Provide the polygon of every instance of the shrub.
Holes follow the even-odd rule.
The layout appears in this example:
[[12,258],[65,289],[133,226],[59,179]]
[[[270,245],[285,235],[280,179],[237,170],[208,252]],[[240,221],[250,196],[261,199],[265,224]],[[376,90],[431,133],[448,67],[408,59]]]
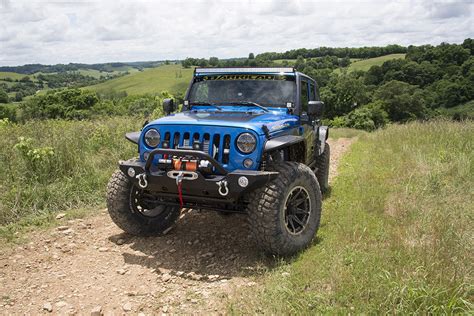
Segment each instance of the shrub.
[[33,144],[34,142],[32,138],[19,137],[18,143],[14,145],[14,149],[15,149],[19,152],[22,159],[25,164],[25,168],[26,174],[34,178],[40,182],[43,182],[47,179],[51,180],[50,174],[54,166],[53,164],[54,152],[53,148],[49,146],[39,147],[34,148]]
[[16,112],[17,106],[13,104],[0,104],[0,119],[8,119],[11,121],[16,121]]
[[64,90],[50,92],[45,95],[39,95],[32,98],[23,103],[21,107],[23,116],[23,119],[32,119],[36,118],[47,119],[53,118],[78,119],[83,119],[91,117],[91,108],[99,102],[97,95],[94,92],[76,89],[66,89]]
[[2,89],[0,89],[0,103],[7,103],[9,102],[9,98],[7,93]]
[[379,101],[382,107],[388,114],[391,121],[400,122],[404,122],[416,119],[424,119],[430,117],[430,112],[428,108],[429,102],[429,97],[426,92],[417,87],[401,81],[392,80],[381,86],[375,91],[374,97],[374,101]]
[[329,125],[332,127],[338,128],[343,127],[347,127],[347,120],[345,116],[338,116],[329,121]]
[[344,116],[339,116],[329,121],[330,126],[337,128],[346,127],[370,131],[383,127],[389,122],[388,118],[388,114],[382,109],[383,104],[379,101],[377,102],[373,102],[352,111],[348,114]]
[[375,127],[375,122],[372,120],[370,111],[366,108],[362,108],[354,110],[347,115],[347,121],[346,126],[358,129],[366,130],[367,131],[371,131],[375,130],[376,126]]

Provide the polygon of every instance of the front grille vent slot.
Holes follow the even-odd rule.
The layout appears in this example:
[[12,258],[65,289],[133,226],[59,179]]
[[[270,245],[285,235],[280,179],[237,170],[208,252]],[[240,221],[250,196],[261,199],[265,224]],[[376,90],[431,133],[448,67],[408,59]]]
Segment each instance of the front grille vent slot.
[[230,150],[230,139],[231,139],[230,135],[226,135],[224,136],[223,151],[222,161],[225,165],[226,164],[229,162]]
[[173,131],[172,129],[168,130],[165,129],[164,134],[164,140],[169,142],[171,148],[177,149],[179,147],[192,147],[194,142],[201,142],[202,150],[207,153],[216,160],[224,164],[228,164],[230,160],[231,143],[231,136],[228,134],[223,134],[215,133],[217,134],[190,132],[186,132],[182,133]]

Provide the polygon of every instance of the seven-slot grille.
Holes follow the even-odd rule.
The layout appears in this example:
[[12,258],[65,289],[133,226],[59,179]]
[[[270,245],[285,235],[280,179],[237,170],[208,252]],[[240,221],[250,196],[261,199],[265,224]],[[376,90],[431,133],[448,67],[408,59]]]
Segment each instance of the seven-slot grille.
[[213,134],[209,133],[188,132],[178,131],[164,131],[161,128],[161,133],[163,138],[162,144],[164,140],[169,143],[169,148],[175,149],[179,147],[191,147],[197,140],[201,145],[202,150],[221,163],[226,164],[229,162],[229,158],[231,142],[231,137],[228,133],[223,135],[218,133]]

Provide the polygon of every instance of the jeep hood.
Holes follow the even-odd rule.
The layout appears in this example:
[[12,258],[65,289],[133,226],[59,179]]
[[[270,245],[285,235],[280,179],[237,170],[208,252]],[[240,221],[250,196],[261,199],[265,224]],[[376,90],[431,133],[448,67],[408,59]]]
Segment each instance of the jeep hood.
[[244,128],[253,130],[260,135],[264,134],[262,127],[265,125],[271,133],[294,127],[298,125],[299,117],[294,115],[290,115],[281,110],[279,111],[263,112],[245,113],[247,112],[211,111],[204,111],[200,112],[192,111],[183,112],[164,117],[151,122],[147,125],[167,125],[214,126],[238,128]]

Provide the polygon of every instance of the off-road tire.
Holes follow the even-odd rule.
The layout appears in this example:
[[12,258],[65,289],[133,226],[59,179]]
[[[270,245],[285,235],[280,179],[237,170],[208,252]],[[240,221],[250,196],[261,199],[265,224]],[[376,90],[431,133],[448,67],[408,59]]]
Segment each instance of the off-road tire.
[[143,215],[132,207],[132,190],[137,190],[136,186],[134,186],[130,179],[119,170],[117,170],[110,179],[107,188],[107,206],[109,214],[113,222],[120,228],[127,233],[137,236],[154,236],[164,234],[173,227],[180,215],[180,208],[171,206],[163,206],[163,211],[157,215],[152,217]]
[[[322,198],[318,182],[313,171],[304,164],[293,162],[283,162],[269,168],[280,173],[278,177],[263,187],[251,193],[250,200],[247,211],[248,215],[249,226],[260,249],[269,255],[289,256],[298,252],[310,245],[319,227],[321,214]],[[299,234],[291,234],[287,227],[285,220],[285,213],[287,200],[293,190],[303,187],[305,189],[310,201],[311,209],[306,226]]]
[[324,150],[322,154],[315,157],[315,168],[316,172],[315,173],[317,178],[320,185],[321,191],[324,193],[328,191],[329,189],[329,179],[330,157],[330,147],[328,143],[325,143],[325,145]]

